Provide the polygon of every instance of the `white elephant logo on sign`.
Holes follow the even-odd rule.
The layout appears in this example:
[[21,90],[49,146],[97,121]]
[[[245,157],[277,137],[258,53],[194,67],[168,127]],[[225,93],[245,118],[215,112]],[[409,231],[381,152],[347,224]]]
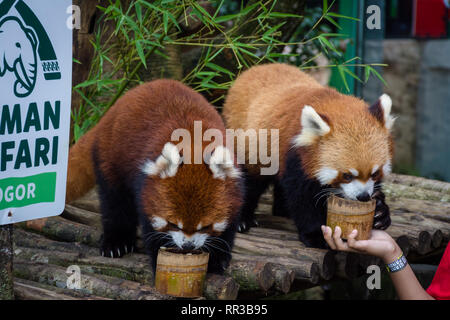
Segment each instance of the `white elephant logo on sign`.
[[18,97],[26,97],[32,92],[36,84],[37,72],[37,56],[38,38],[33,29],[25,27],[23,23],[16,17],[8,17],[0,21],[0,77],[4,76],[7,71],[14,73],[16,80],[13,86],[14,94]]

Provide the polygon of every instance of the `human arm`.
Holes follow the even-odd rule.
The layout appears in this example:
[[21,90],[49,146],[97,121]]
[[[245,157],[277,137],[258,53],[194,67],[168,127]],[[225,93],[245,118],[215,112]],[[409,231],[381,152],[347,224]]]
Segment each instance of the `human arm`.
[[[354,252],[371,255],[378,257],[386,264],[393,262],[402,255],[402,250],[391,236],[385,232],[380,230],[372,230],[370,240],[356,240],[357,230],[354,230],[349,236],[346,243],[341,238],[342,231],[338,226],[333,233],[330,227],[322,226],[322,230],[325,240],[332,250],[336,250],[350,252]],[[401,300],[431,300],[435,299],[423,289],[413,272],[409,264],[401,270],[396,272],[390,272],[389,274],[396,289],[398,296]]]

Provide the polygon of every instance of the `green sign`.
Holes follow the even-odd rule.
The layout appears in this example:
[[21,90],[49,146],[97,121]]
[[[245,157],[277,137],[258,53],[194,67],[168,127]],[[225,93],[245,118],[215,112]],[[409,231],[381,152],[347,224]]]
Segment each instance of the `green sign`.
[[63,211],[65,201],[70,121],[72,66],[72,29],[67,26],[68,9],[72,4],[72,0],[0,0],[0,186],[0,225],[57,215]]
[[11,208],[17,208],[27,206],[33,204],[45,202],[55,202],[56,172],[50,172],[22,178],[9,178],[0,180],[0,209]]

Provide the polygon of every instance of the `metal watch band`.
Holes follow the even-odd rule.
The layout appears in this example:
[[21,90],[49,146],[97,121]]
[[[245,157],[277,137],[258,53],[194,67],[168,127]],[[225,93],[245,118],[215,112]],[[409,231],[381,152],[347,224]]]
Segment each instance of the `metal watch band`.
[[399,271],[405,268],[407,264],[407,262],[406,258],[402,253],[402,255],[398,257],[395,261],[386,265],[387,270],[391,273]]

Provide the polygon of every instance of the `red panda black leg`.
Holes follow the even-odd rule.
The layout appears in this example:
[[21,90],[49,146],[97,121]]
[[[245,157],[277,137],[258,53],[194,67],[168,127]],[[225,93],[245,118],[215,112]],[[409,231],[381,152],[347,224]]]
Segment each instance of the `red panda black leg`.
[[321,192],[325,187],[321,186],[318,181],[308,178],[305,174],[302,169],[300,160],[296,154],[295,150],[291,150],[286,157],[286,168],[283,175],[280,180],[280,185],[285,198],[285,207],[289,217],[293,219],[298,231],[299,239],[302,242],[308,247],[323,248],[327,247],[320,227],[326,223],[326,197],[322,196]]
[[373,228],[376,229],[383,230],[387,229],[390,225],[391,223],[390,212],[389,208],[385,202],[385,196],[383,192],[379,190],[377,190],[374,194],[373,198],[376,199],[376,205],[374,217]]
[[103,233],[100,248],[100,254],[105,257],[116,258],[121,257],[126,254],[134,252],[136,240],[137,216],[135,203],[133,194],[123,185],[113,185],[107,182],[102,173],[99,169],[96,161],[94,161],[98,187],[102,217]]
[[124,193],[112,192],[99,187],[99,191],[101,202],[103,233],[101,247],[101,255],[106,257],[117,258],[134,251],[136,239],[136,232],[137,224],[135,211],[132,197]]
[[282,188],[278,182],[274,183],[273,201],[272,210],[272,214],[275,216],[285,217],[289,217],[285,204],[285,201],[283,192]]
[[240,221],[238,227],[238,232],[245,232],[258,225],[255,219],[254,214],[255,210],[257,207],[259,199],[262,194],[267,188],[270,182],[270,178],[262,176],[254,176],[246,172],[245,183],[245,196],[243,205],[241,209],[240,217]]
[[208,273],[223,274],[226,269],[229,265],[231,258],[231,251],[233,247],[235,235],[237,231],[238,227],[239,217],[236,217],[232,223],[228,227],[220,236],[207,240],[207,244],[209,242],[214,246],[206,246],[207,250],[210,254],[210,258],[208,264]]
[[160,247],[172,247],[168,243],[167,237],[163,237],[157,236],[158,231],[155,231],[146,215],[141,213],[139,217],[142,228],[143,239],[146,252],[149,256],[150,260],[150,264],[152,268],[154,275],[156,270],[157,257]]

